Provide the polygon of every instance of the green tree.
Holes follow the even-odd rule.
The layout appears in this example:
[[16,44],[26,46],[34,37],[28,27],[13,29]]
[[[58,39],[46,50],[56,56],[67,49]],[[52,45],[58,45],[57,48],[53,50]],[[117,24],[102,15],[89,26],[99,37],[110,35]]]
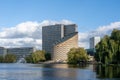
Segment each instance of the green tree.
[[4,62],[3,61],[3,56],[0,55],[0,63]]
[[116,29],[114,29],[111,34],[111,39],[115,40],[116,41],[120,41],[120,30]]
[[87,61],[88,60],[88,56],[86,50],[83,49],[85,48],[74,48],[70,49],[70,51],[68,53],[68,63],[73,64],[78,64],[78,62],[83,61]]
[[45,53],[45,59],[47,60],[51,60],[51,53]]
[[28,63],[37,63],[41,61],[45,61],[46,60],[45,57],[45,51],[39,50],[35,52],[25,58]]
[[101,41],[96,45],[96,50],[95,57],[96,61],[101,62],[105,64],[114,63],[120,64],[120,30],[114,29],[111,34],[111,36],[107,36],[107,35],[103,37]]
[[33,63],[37,63],[41,61],[45,61],[45,51],[37,50],[39,51],[34,52],[32,55],[32,57]]
[[27,63],[33,63],[32,56],[30,55],[28,56],[26,56],[25,59]]
[[16,62],[16,55],[12,54],[6,54],[4,57],[4,62],[7,63],[11,63]]

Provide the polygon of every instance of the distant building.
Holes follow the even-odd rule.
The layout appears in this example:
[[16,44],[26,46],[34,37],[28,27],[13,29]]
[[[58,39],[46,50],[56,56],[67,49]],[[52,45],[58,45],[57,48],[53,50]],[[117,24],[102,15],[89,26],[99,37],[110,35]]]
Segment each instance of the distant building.
[[67,53],[70,49],[74,47],[78,47],[78,37],[77,26],[75,24],[65,25],[61,24],[57,24],[55,25],[51,25],[42,27],[42,49],[49,53],[51,53],[52,60],[66,60],[67,58]]
[[96,45],[96,44],[100,42],[100,37],[94,37],[90,38],[90,49],[94,49]]
[[17,59],[25,57],[36,51],[37,50],[33,47],[22,47],[18,48],[7,48],[7,53],[15,54],[17,57]]
[[100,41],[100,37],[96,36],[98,37],[91,37],[90,40],[90,48],[88,49],[86,49],[88,54],[92,56],[94,56],[95,52],[95,47]]
[[7,52],[7,49],[3,47],[0,47],[0,55],[4,56]]

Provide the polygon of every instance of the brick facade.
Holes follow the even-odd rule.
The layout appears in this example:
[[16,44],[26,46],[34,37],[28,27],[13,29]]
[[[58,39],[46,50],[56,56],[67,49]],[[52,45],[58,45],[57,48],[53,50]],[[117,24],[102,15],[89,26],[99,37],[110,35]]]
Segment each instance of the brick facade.
[[53,51],[54,49],[52,59],[55,60],[67,60],[67,54],[71,48],[77,48],[78,46],[78,34],[75,34],[75,35],[67,40],[56,45],[55,44]]

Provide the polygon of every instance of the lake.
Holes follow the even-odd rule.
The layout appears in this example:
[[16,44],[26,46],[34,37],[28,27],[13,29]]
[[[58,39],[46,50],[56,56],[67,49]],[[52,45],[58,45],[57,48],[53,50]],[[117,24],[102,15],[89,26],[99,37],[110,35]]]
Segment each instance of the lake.
[[11,64],[7,64],[1,63],[0,66],[0,80],[110,80],[108,79],[115,80],[120,80],[120,67],[111,67],[92,65],[84,65],[76,66],[64,64],[16,64],[18,63]]

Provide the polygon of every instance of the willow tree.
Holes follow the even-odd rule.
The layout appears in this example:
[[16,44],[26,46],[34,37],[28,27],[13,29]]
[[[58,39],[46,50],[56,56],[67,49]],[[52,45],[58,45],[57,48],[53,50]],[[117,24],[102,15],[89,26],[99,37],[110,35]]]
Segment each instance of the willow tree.
[[113,56],[114,60],[114,62],[118,63],[119,65],[120,63],[120,30],[114,29],[112,33],[111,34],[111,39],[115,41],[114,42],[116,43],[115,47],[116,45],[114,56],[113,54],[114,58]]
[[105,64],[111,63],[115,63],[120,64],[120,30],[114,29],[111,34],[111,36],[107,36],[107,35],[103,37],[101,41],[96,45],[96,50],[95,57],[96,61],[101,62]]

